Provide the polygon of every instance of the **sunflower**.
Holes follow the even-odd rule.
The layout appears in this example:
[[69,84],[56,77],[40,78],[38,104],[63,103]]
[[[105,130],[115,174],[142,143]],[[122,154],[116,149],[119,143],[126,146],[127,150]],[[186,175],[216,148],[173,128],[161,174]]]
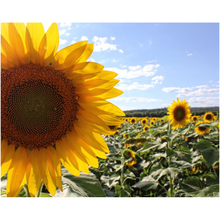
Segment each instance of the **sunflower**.
[[[210,129],[206,127],[200,126],[199,126],[195,128],[195,131],[198,133],[196,134],[202,135],[210,132]],[[200,120],[198,123],[195,124],[198,125],[205,123],[201,121]]]
[[175,101],[173,102],[171,106],[168,107],[168,120],[170,120],[172,125],[173,125],[173,129],[175,129],[186,126],[190,120],[191,115],[190,110],[190,106],[188,106],[188,102],[187,102],[184,100],[179,101],[179,98],[177,98],[177,102]]
[[137,118],[133,117],[130,119],[130,124],[136,124],[137,120]]
[[8,197],[17,196],[23,186],[27,184],[30,195],[35,196],[42,181],[51,194],[55,195],[57,186],[62,190],[61,173],[61,162],[72,175],[79,176],[80,172],[89,173],[88,165],[98,169],[98,157],[105,158],[109,150],[101,134],[111,135],[115,133],[107,126],[123,124],[117,116],[126,116],[119,108],[106,100],[122,94],[123,92],[113,87],[119,82],[115,78],[117,73],[103,70],[104,66],[93,62],[86,62],[93,50],[93,44],[87,44],[87,41],[82,41],[67,47],[57,52],[59,41],[59,33],[57,24],[53,23],[45,33],[44,29],[41,23],[19,23],[1,23],[1,30],[1,139],[1,177],[7,173],[7,183],[6,192]]
[[195,122],[198,120],[198,116],[192,116],[191,119],[194,123]]
[[204,121],[210,122],[215,120],[215,117],[213,113],[212,112],[208,112],[206,113],[205,113],[204,117]]
[[127,161],[126,164],[126,165],[130,167],[134,165],[134,163],[135,165],[137,161],[135,155],[134,151],[133,151],[129,149],[125,149],[123,152],[123,155],[125,159],[129,159],[128,163]]
[[149,126],[145,126],[143,129],[143,131],[147,132],[148,131],[150,127]]
[[144,125],[146,125],[148,121],[147,122],[147,118],[146,120],[145,118],[141,120],[141,124]]
[[155,123],[155,121],[153,120],[150,121],[150,126],[153,126]]

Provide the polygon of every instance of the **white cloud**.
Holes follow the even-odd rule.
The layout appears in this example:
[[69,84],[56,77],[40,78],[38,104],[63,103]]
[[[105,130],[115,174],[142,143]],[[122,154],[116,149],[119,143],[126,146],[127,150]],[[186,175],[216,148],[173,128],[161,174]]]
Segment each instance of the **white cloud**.
[[115,40],[116,38],[111,36],[110,38],[111,40]]
[[95,62],[95,59],[91,58],[90,57],[88,61],[91,62]]
[[59,39],[59,45],[63,45],[68,41],[66,39]]
[[209,86],[205,85],[201,85],[199,86],[195,86],[195,88],[207,88]]
[[157,60],[149,60],[151,61],[147,61],[147,63],[157,62]]
[[71,43],[72,44],[76,43],[76,41],[74,40],[72,40]]
[[194,103],[201,107],[217,106],[219,105],[219,97],[190,97],[188,101],[190,104],[191,105]]
[[126,65],[121,64],[119,65],[123,68],[126,68]]
[[188,53],[187,56],[192,56],[193,54],[192,53]]
[[[118,97],[111,100],[119,101],[132,102],[157,102],[162,100],[160,100],[151,98],[137,97]],[[131,108],[134,109],[134,108],[135,107]]]
[[113,58],[112,62],[114,63],[119,61]]
[[198,96],[205,95],[210,94],[208,95],[213,94],[219,94],[219,89],[198,89],[198,90],[190,92],[182,92],[176,96],[181,97],[186,96],[184,97],[193,96]]
[[79,39],[82,41],[85,41],[89,39],[85,36],[83,36]]
[[144,45],[140,43],[139,46],[141,47],[145,46]]
[[123,50],[122,49],[118,49],[116,44],[112,44],[107,42],[108,38],[106,37],[100,37],[94,36],[92,40],[94,43],[94,51],[100,52],[99,51],[113,50],[117,50],[121,53],[123,53]]
[[136,78],[142,76],[149,77],[147,76],[152,76],[156,73],[157,69],[160,65],[158,64],[149,64],[142,67],[140,65],[136,66],[129,66],[128,69],[121,69],[114,67],[110,68],[106,68],[104,69],[109,70],[118,73],[118,78],[128,78],[126,79]]
[[192,88],[187,87],[183,88],[179,87],[165,87],[161,90],[168,93],[169,92],[179,92],[183,93],[184,92],[188,92],[192,90]]
[[59,23],[60,25],[60,27],[71,27],[71,22],[63,22]]
[[156,76],[152,78],[152,82],[150,83],[155,84],[162,84],[162,83],[164,79],[164,78],[161,74],[160,76]]
[[123,91],[139,90],[143,90],[141,91],[147,90],[154,87],[154,85],[148,84],[140,84],[137,82],[135,82],[129,85],[125,84],[120,84],[116,87],[119,89]]

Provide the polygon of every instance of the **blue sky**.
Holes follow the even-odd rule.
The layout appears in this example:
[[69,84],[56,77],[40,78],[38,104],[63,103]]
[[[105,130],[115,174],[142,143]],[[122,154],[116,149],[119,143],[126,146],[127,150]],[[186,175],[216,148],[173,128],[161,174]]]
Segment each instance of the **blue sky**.
[[[121,80],[116,87],[124,91],[122,95],[109,101],[119,106],[122,110],[139,109],[147,109],[168,107],[178,97],[187,101],[191,107],[219,106],[219,23],[77,23],[63,22],[58,24],[60,35],[60,42],[59,49],[82,40],[88,40],[88,43],[94,43],[94,50],[89,61],[96,62],[103,64],[106,70],[111,70],[118,73],[117,79]],[[49,23],[44,23],[45,30],[49,27]]]

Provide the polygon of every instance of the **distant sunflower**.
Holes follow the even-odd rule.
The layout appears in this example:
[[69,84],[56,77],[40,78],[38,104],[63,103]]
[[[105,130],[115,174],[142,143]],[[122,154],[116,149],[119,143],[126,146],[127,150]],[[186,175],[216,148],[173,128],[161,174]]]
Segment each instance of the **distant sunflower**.
[[212,112],[208,112],[206,113],[205,113],[204,117],[204,121],[206,121],[210,122],[215,120],[215,116]]
[[125,159],[129,159],[128,163],[127,161],[126,164],[126,165],[130,167],[134,165],[134,163],[135,165],[137,161],[135,155],[134,151],[130,150],[131,149],[127,149],[123,151],[123,155]]
[[137,118],[133,117],[130,119],[130,124],[136,124],[137,122]]
[[88,165],[98,168],[98,161],[97,157],[104,158],[109,151],[108,147],[101,135],[102,134],[110,135],[115,133],[108,126],[113,125],[119,125],[123,122],[116,117],[125,115],[118,107],[105,100],[119,95],[123,92],[113,87],[119,82],[115,78],[117,73],[103,70],[104,67],[100,64],[92,62],[86,62],[93,50],[93,44],[87,44],[87,41],[82,41],[57,51],[59,44],[59,32],[57,24],[53,23],[45,33],[42,23],[27,23],[27,27],[22,23],[1,23],[1,30],[1,139],[1,177],[7,173],[7,185],[6,192],[8,197],[17,196],[23,186],[27,183],[30,195],[35,197],[42,180],[50,194],[55,195],[57,185],[62,191],[61,172],[61,162],[72,175],[79,176],[80,172],[89,173]]
[[[195,128],[195,131],[198,133],[196,134],[202,135],[210,132],[210,129],[206,127],[200,126],[199,126]],[[200,121],[196,123],[196,125],[200,125],[204,123],[205,122]]]
[[148,121],[146,120],[148,119],[142,119],[141,122],[142,125],[146,125]]
[[192,116],[191,119],[194,123],[195,122],[198,120],[198,116]]
[[186,126],[190,120],[191,115],[190,110],[190,106],[188,106],[188,102],[187,102],[184,100],[179,101],[179,98],[177,98],[177,103],[175,100],[172,104],[172,105],[168,107],[168,120],[170,120],[172,125],[173,125],[173,129],[175,129]]
[[152,127],[155,123],[155,121],[153,120],[152,121],[151,119],[150,124]]
[[143,131],[147,132],[148,131],[150,127],[149,126],[145,126],[143,129]]

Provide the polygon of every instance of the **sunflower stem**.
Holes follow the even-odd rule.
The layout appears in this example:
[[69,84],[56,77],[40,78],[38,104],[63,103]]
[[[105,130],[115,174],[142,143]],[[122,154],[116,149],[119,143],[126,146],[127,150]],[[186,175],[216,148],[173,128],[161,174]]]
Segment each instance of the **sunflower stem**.
[[31,197],[29,192],[27,184],[24,185],[24,186],[26,193],[26,197]]
[[124,178],[124,157],[122,160],[123,167],[121,169],[121,177],[120,178],[121,186],[123,186],[124,180],[123,182]]
[[43,181],[41,181],[41,183],[37,193],[37,197],[40,197],[42,188],[43,186]]

